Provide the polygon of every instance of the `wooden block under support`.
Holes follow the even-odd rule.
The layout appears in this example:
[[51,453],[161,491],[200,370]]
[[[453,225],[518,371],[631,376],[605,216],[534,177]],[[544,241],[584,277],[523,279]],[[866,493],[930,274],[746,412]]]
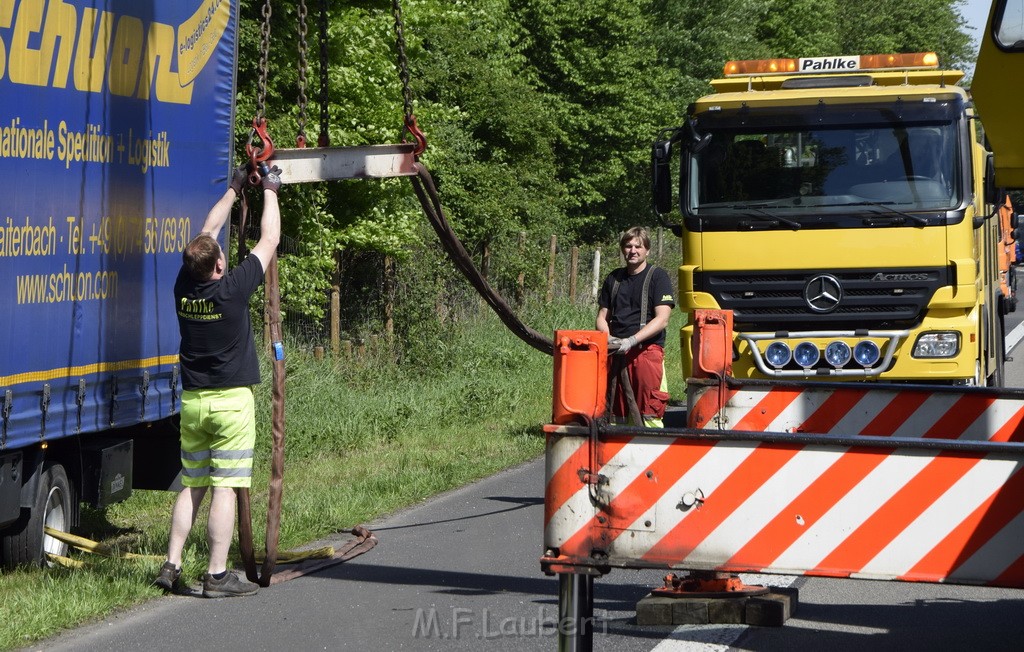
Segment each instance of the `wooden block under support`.
[[292,184],[345,179],[372,178],[385,178],[414,175],[414,143],[353,147],[318,147],[287,149],[276,149],[268,164],[279,166],[282,171],[281,177],[284,184]]
[[781,626],[797,611],[798,589],[791,587],[769,587],[769,594],[750,597],[708,597],[697,594],[684,597],[664,597],[659,595],[649,594],[639,601],[636,608],[636,625],[641,626],[666,626],[720,624],[744,624],[760,626]]

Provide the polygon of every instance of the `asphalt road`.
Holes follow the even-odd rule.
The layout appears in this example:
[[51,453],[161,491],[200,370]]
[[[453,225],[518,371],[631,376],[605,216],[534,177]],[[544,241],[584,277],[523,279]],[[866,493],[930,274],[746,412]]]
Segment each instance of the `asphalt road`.
[[[381,542],[367,554],[327,570],[264,589],[254,597],[216,600],[171,596],[47,641],[35,649],[57,650],[246,650],[552,650],[556,647],[557,579],[544,576],[539,570],[543,513],[543,459],[539,459],[442,496],[369,526]],[[596,583],[596,650],[651,650],[670,628],[657,631],[640,630],[631,624],[635,603],[660,581],[658,572],[619,571]]]
[[[381,543],[367,554],[319,573],[275,585],[250,598],[211,600],[170,596],[33,646],[45,650],[246,650],[556,650],[557,580],[540,573],[543,509],[543,460],[537,460],[444,495],[369,525]],[[640,628],[633,623],[635,603],[660,582],[662,571],[615,571],[595,581],[595,650],[671,652],[682,650],[904,650],[1016,650],[1022,648],[1020,614],[1024,612],[1024,591],[958,586],[760,576],[746,581],[798,586],[800,594],[799,612],[781,628],[727,626]],[[1024,347],[1016,347],[1017,360],[1008,364],[1007,385],[1024,387]],[[1012,345],[1024,337],[1021,315],[1012,315],[1006,329]]]

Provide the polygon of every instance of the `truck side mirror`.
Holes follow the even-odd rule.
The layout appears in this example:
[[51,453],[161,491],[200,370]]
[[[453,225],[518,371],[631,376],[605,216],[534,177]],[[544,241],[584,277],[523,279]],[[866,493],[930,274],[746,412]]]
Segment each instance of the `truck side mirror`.
[[995,204],[999,203],[997,196],[997,191],[994,162],[991,152],[986,158],[986,162],[983,193],[984,191],[984,203],[991,203]]
[[652,186],[654,210],[661,215],[671,212],[672,208],[671,150],[671,140],[656,141],[652,147]]

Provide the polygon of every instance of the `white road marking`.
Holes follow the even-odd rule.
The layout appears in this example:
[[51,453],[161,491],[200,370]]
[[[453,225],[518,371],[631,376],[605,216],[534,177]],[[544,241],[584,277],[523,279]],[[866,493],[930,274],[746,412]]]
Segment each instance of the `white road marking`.
[[1024,337],[1024,321],[1015,327],[1010,333],[1005,336],[1005,351],[1008,355],[1012,350]]

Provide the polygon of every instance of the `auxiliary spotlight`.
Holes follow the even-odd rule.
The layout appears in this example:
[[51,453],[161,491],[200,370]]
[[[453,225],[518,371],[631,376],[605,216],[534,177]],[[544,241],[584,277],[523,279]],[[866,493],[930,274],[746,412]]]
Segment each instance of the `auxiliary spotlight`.
[[855,345],[853,352],[853,356],[857,363],[864,367],[871,367],[877,363],[880,357],[880,351],[878,346],[873,342],[869,340],[864,340]]
[[852,354],[850,346],[842,341],[833,341],[826,346],[825,353],[825,359],[830,365],[836,368],[840,368],[844,366],[851,360]]
[[773,342],[767,348],[765,352],[765,357],[769,363],[777,369],[783,367],[788,364],[792,357],[792,353],[789,346],[783,342]]
[[816,365],[820,358],[820,352],[817,346],[810,342],[805,341],[798,344],[795,348],[793,354],[794,360],[802,367],[806,369]]

